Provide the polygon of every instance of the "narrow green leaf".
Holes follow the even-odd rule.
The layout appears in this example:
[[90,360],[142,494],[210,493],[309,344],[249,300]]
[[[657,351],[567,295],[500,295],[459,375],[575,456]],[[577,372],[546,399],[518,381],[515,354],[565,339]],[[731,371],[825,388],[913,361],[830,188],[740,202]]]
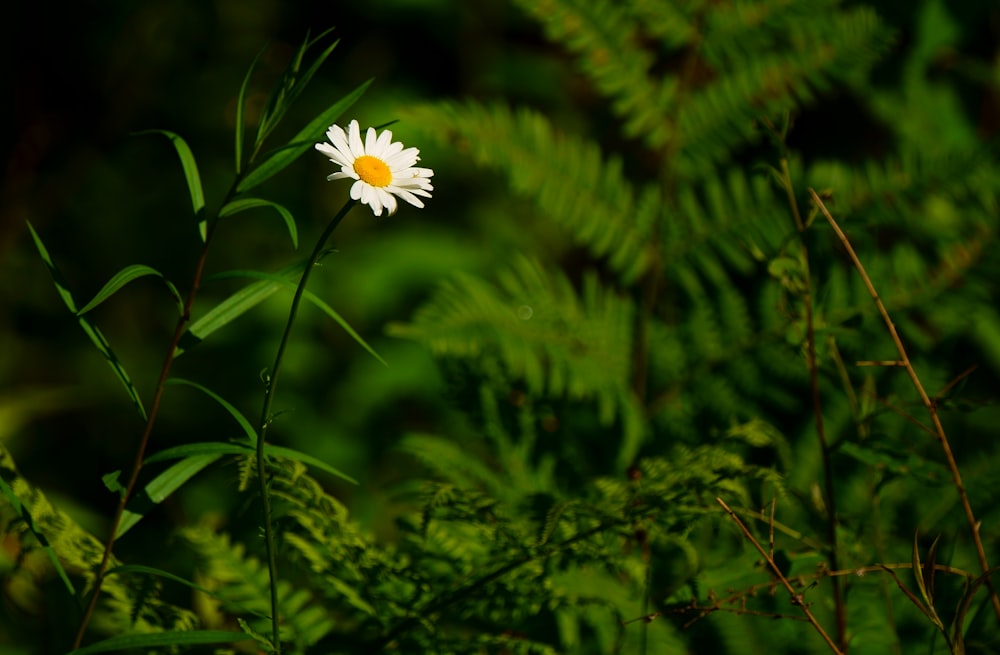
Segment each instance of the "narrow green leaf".
[[345,111],[358,100],[373,80],[368,80],[319,115],[295,135],[286,146],[275,151],[265,160],[246,175],[237,186],[237,191],[241,193],[256,187],[288,166],[321,139],[326,129]]
[[[332,43],[317,57],[306,71],[299,77],[297,77],[287,96],[285,103],[285,107],[290,107],[298,98],[311,80],[314,75],[326,60],[339,43],[339,39]],[[328,31],[309,44],[310,46],[322,38]]]
[[190,456],[173,465],[157,476],[144,488],[144,492],[135,496],[129,503],[123,515],[116,534],[116,540],[137,524],[152,507],[161,502],[196,474],[218,459],[221,455],[215,454]]
[[278,456],[298,461],[326,472],[332,475],[354,484],[358,484],[357,480],[334,468],[325,462],[311,455],[295,450],[265,443],[265,454]]
[[26,221],[30,233],[43,262],[47,267],[59,294],[62,299],[71,312],[76,313],[77,311],[74,300],[65,279],[57,267],[40,237],[34,229],[30,221]]
[[108,490],[121,496],[125,496],[126,488],[120,481],[121,470],[119,469],[102,476],[102,482]]
[[309,44],[309,33],[294,53],[277,83],[270,92],[262,110],[254,147],[256,152],[274,129],[280,122],[288,108],[287,96],[295,83],[295,78]]
[[179,459],[201,455],[244,455],[251,454],[255,451],[250,444],[244,444],[229,442],[199,442],[165,449],[145,459],[144,464],[150,464],[173,459]]
[[[233,294],[210,310],[188,327],[175,353],[178,356],[268,298],[284,286],[283,283],[268,280],[253,283]],[[279,277],[283,277],[300,273],[306,265],[304,261],[287,267],[274,274]],[[218,275],[207,279],[219,279]]]
[[241,427],[251,443],[256,443],[257,434],[255,429],[246,417],[230,403],[214,392],[204,386],[192,381],[180,378],[171,378],[166,381],[166,384],[171,384],[189,386],[202,392],[214,400],[226,410],[237,422]]
[[172,132],[164,130],[146,130],[135,133],[139,135],[150,134],[161,134],[171,140],[180,158],[191,199],[194,213],[198,223],[199,232],[203,241],[207,239],[207,220],[205,210],[205,200],[200,177],[195,159],[189,147],[182,137]]
[[243,150],[245,135],[245,113],[246,95],[253,72],[259,60],[266,49],[266,45],[257,54],[252,61],[248,69],[240,88],[237,99],[235,122],[235,171],[238,176],[242,171],[243,161]]
[[258,207],[271,207],[280,214],[284,221],[289,232],[292,242],[294,248],[298,248],[298,239],[296,223],[290,211],[281,205],[267,200],[252,198],[242,198],[231,202],[225,205],[219,212],[219,218],[231,215],[250,209]]
[[[79,316],[78,320],[84,332],[106,360],[118,379],[124,386],[140,417],[145,421],[147,416],[138,392],[121,363],[115,355],[106,339],[97,327],[85,316]],[[63,275],[56,265],[33,226],[28,222],[28,227],[37,249],[52,278],[58,293],[70,311],[76,314],[77,310],[74,300]]]
[[160,278],[164,282],[178,306],[179,315],[183,313],[183,301],[177,289],[165,276],[155,269],[144,265],[133,265],[125,268],[114,275],[95,296],[92,300],[77,312],[78,316],[85,314],[99,305],[131,281],[142,277],[153,276]]
[[923,565],[920,559],[918,537],[916,533],[914,535],[912,555],[912,572],[916,581],[919,592],[925,606],[922,610],[927,617],[936,625],[941,632],[947,636],[943,623],[937,614],[933,599],[926,586]]
[[150,633],[139,633],[118,635],[70,652],[66,655],[85,655],[134,649],[143,649],[164,646],[188,646],[206,644],[244,642],[252,639],[242,632],[211,630],[195,630],[193,631],[170,631]]
[[269,619],[268,615],[245,606],[220,593],[216,590],[212,590],[164,570],[140,565],[121,565],[108,570],[106,575],[128,575],[132,574],[149,575],[167,579],[223,601],[227,604],[236,608],[242,613],[250,614],[262,618]]
[[104,357],[116,376],[124,387],[136,410],[143,421],[147,421],[147,415],[137,389],[119,360],[112,350],[108,341],[96,326],[86,317],[78,317],[79,323],[87,336]]
[[[204,442],[168,448],[144,460],[146,465],[162,461],[208,455],[218,456],[225,455],[235,455],[240,456],[253,455],[254,449],[248,444],[224,442]],[[269,444],[265,444],[265,454],[272,456],[278,456],[299,461],[306,464],[357,485],[358,483],[355,479],[315,457],[299,451]]]
[[[388,366],[385,361],[341,316],[321,299],[310,291],[305,290],[302,297],[312,303],[337,323],[362,347],[382,364]],[[298,283],[279,275],[247,270],[239,270],[213,276],[217,278],[221,276],[230,277],[247,277],[279,283],[294,288]]]

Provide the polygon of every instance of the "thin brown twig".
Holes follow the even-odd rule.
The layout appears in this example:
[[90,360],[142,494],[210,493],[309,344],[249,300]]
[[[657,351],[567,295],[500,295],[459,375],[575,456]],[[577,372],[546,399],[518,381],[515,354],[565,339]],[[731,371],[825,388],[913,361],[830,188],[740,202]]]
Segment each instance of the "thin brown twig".
[[[768,590],[772,593],[778,583],[772,579],[767,582],[751,585],[734,593],[730,590],[730,594],[722,598],[716,598],[710,593],[711,605],[699,605],[695,598],[687,605],[661,610],[623,621],[623,626],[642,621],[649,622],[661,616],[669,614],[682,614],[688,612],[699,612],[696,616],[681,626],[686,629],[701,619],[716,611],[723,611],[738,614],[762,616],[808,622],[808,618],[803,616],[780,614],[747,609],[746,603],[747,598],[755,596],[760,590]],[[788,578],[789,583],[800,588],[826,577],[841,577],[848,576],[863,577],[870,573],[892,573],[896,570],[905,570],[914,568],[912,562],[901,563],[879,564],[833,571],[827,570],[810,574],[802,574]],[[971,582],[975,576],[965,570],[946,565],[932,564],[933,570],[965,578]],[[737,602],[742,604],[738,607],[726,607]]]
[[[957,463],[934,403],[927,394],[915,370],[899,337],[894,324],[849,240],[823,202],[813,189],[808,189],[812,199],[834,230],[851,259],[862,280],[875,303],[887,327],[899,354],[900,359],[931,418],[934,428],[934,434],[941,446],[963,509],[969,525],[980,565],[984,574],[988,574],[990,567],[979,532],[980,524],[976,518],[968,498]],[[1000,620],[1000,600],[991,581],[987,576],[985,583],[991,595],[991,599],[996,616]]]
[[978,365],[974,364],[968,368],[952,380],[934,396],[935,402],[943,397],[960,382],[967,377],[977,369]]
[[843,651],[837,646],[812,614],[801,595],[795,589],[781,571],[773,559],[753,536],[735,513],[721,498],[717,497],[716,501],[731,517],[745,536],[765,559],[776,576],[789,593],[793,603],[801,608],[807,619],[835,654],[843,655]]
[[774,534],[775,528],[774,524],[776,507],[776,497],[773,496],[771,504],[770,514],[768,522],[769,532],[769,554],[773,559],[775,551],[775,543]]
[[178,320],[155,387],[153,399],[139,443],[130,476],[118,503],[95,579],[93,588],[73,642],[73,649],[79,648],[98,602],[103,582],[109,566],[119,527],[127,505],[135,490],[144,462],[144,458],[158,414],[169,373],[177,353],[177,348],[190,320],[193,304],[199,290],[210,245],[216,222],[211,222],[197,262],[191,287],[183,308],[183,312]]

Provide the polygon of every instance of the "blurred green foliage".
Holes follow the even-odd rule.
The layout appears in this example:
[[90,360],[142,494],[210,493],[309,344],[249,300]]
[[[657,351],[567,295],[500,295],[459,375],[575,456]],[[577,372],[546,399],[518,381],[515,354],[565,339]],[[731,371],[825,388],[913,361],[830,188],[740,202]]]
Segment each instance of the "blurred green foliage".
[[[748,513],[778,497],[778,549],[790,575],[811,575],[824,560],[824,495],[796,303],[802,280],[788,208],[760,170],[780,157],[756,118],[794,115],[786,143],[800,203],[807,185],[832,192],[832,208],[878,282],[924,381],[941,410],[994,566],[999,563],[996,427],[1000,378],[1000,315],[997,311],[997,135],[1000,130],[1000,12],[993,2],[868,2],[881,22],[840,48],[837,72],[816,82],[808,66],[827,67],[826,51],[794,40],[834,32],[807,3],[741,2],[702,15],[699,3],[627,2],[647,15],[641,39],[614,29],[618,3],[430,0],[310,3],[142,1],[52,9],[24,3],[8,10],[6,52],[13,119],[1,144],[6,165],[0,209],[0,442],[12,452],[21,474],[82,528],[104,540],[115,500],[99,476],[130,466],[141,427],[120,388],[55,294],[24,224],[34,224],[80,300],[89,298],[124,265],[147,263],[186,290],[199,244],[177,156],[165,140],[130,133],[161,128],[183,135],[198,160],[209,206],[217,209],[230,181],[237,92],[249,63],[266,44],[247,99],[250,125],[304,33],[333,27],[340,44],[279,131],[283,138],[370,77],[376,81],[345,118],[375,125],[401,118],[390,129],[435,171],[435,193],[427,208],[376,219],[357,208],[342,226],[309,289],[334,306],[389,364],[385,368],[318,311],[303,311],[285,362],[275,440],[315,456],[361,481],[357,487],[287,463],[278,469],[285,554],[305,571],[320,561],[327,599],[314,587],[282,588],[282,598],[302,610],[295,635],[332,652],[436,647],[436,652],[674,652],[823,652],[823,644],[799,622],[717,612],[687,628],[683,605],[774,581],[711,498],[727,492]],[[977,572],[965,524],[935,442],[909,419],[926,420],[900,370],[852,368],[854,360],[894,358],[892,345],[832,233],[820,227],[803,236],[812,260],[824,417],[833,439],[841,563],[866,573],[847,593],[853,652],[946,652],[942,639],[875,563],[911,561],[914,532],[924,557],[934,534],[943,534],[938,563]],[[234,490],[251,475],[246,462],[209,468],[147,516],[114,551],[122,561],[154,565],[207,585],[239,582],[251,617],[262,585],[256,504]],[[290,293],[279,293],[180,360],[174,374],[203,384],[252,416],[285,319]],[[161,282],[143,278],[91,312],[146,398],[151,392],[176,313]],[[208,259],[208,273],[237,269],[277,270],[299,259],[278,216],[263,208],[227,220]],[[327,159],[311,152],[264,185],[264,194],[295,214],[303,251],[346,199],[348,186],[326,183]],[[778,60],[794,86],[730,112],[731,95],[688,100],[633,79],[648,63],[652,78],[711,86],[744,61],[756,61],[776,41],[801,53]],[[60,652],[73,610],[52,581],[30,612],[5,588],[0,646],[6,654]],[[154,449],[239,436],[230,416],[202,393],[171,386],[153,436]],[[622,207],[624,184],[634,184],[637,216],[648,186],[658,195],[638,244],[647,261],[615,242],[627,229],[594,209]],[[490,317],[511,303],[531,308],[538,332],[490,331],[474,321],[449,323],[463,302]],[[1000,653],[1000,630],[981,590],[966,652]],[[619,69],[557,12],[601,14]],[[164,599],[229,628],[231,612],[165,584]],[[697,51],[673,17],[716,35],[732,30],[731,49]],[[593,186],[546,187],[546,165],[555,180],[570,179],[593,158],[601,168]],[[648,349],[649,397],[633,397],[635,344]],[[206,283],[195,316],[243,285],[238,279]],[[648,334],[627,334],[649,293],[662,295]],[[834,623],[827,578],[810,595],[825,625]],[[795,614],[780,590],[753,607],[766,615]],[[961,580],[939,577],[941,606],[955,607]],[[518,563],[483,589],[474,586],[483,566]],[[0,573],[16,567],[16,545],[6,543]],[[652,292],[634,282],[651,270],[663,280]],[[593,541],[573,541],[595,525],[614,526]],[[696,141],[670,146],[674,124]],[[305,614],[325,600],[338,608],[327,615]],[[422,606],[435,630],[408,618]],[[684,44],[704,56],[700,66],[684,58]],[[758,519],[752,531],[767,542],[767,521]],[[546,156],[521,161],[520,144]],[[788,20],[770,26],[765,7]],[[547,130],[579,139],[567,147]],[[845,385],[837,360],[852,370]]]

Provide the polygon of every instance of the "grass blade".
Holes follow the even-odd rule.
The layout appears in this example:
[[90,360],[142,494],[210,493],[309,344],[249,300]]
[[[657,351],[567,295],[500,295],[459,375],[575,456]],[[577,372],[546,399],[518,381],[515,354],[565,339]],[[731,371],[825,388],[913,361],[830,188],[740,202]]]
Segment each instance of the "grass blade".
[[154,276],[163,280],[177,304],[179,313],[183,314],[183,299],[175,286],[160,272],[146,265],[132,265],[123,269],[113,276],[95,296],[92,300],[77,312],[78,317],[85,314],[99,305],[131,281],[146,276]]
[[175,582],[215,598],[239,610],[240,613],[252,615],[265,619],[270,618],[265,614],[245,606],[221,594],[217,591],[206,588],[193,582],[164,570],[140,565],[122,565],[109,570],[106,575],[125,575],[134,574],[155,576]]
[[[175,354],[178,356],[268,298],[284,286],[284,283],[267,280],[253,283],[231,295],[189,326],[182,338]],[[305,265],[304,261],[285,268],[274,274],[278,278],[300,273]],[[212,276],[214,280],[221,276]]]
[[286,146],[273,151],[269,157],[245,176],[237,186],[237,191],[241,193],[256,187],[288,166],[321,139],[328,126],[335,122],[338,117],[358,100],[373,80],[367,80],[339,101],[320,114],[302,129]]
[[204,454],[188,457],[173,465],[157,476],[145,486],[144,490],[133,497],[123,514],[115,538],[119,538],[138,523],[153,506],[161,502],[196,474],[217,460],[222,455],[216,454]]
[[233,643],[253,640],[250,636],[242,632],[211,630],[195,630],[193,631],[169,631],[154,633],[142,633],[118,635],[70,652],[66,655],[90,655],[99,653],[167,646],[188,646],[221,643]]
[[266,45],[257,54],[251,63],[248,69],[240,88],[237,99],[235,122],[235,171],[238,176],[242,171],[243,148],[245,137],[245,111],[246,95],[253,72],[259,60],[266,49]]
[[199,233],[204,243],[207,237],[207,223],[204,194],[200,177],[196,162],[192,152],[184,139],[177,134],[166,130],[146,130],[135,133],[136,135],[159,134],[166,136],[173,144],[181,161],[192,204],[193,210],[198,223]]
[[[351,327],[349,323],[326,303],[312,292],[305,290],[302,297],[312,303],[344,329],[357,343],[382,364],[388,366],[382,357]],[[292,287],[296,287],[296,282],[280,275],[248,270],[231,271],[221,275],[228,277],[246,277],[255,278],[265,281],[269,281]]]
[[[124,387],[139,415],[144,422],[148,418],[137,390],[123,366],[114,353],[106,339],[97,327],[85,316],[79,316],[78,320],[85,333],[94,345],[105,358],[115,374]],[[77,314],[76,305],[63,275],[56,265],[33,226],[28,222],[28,227],[37,249],[52,278],[58,293],[72,313]]]
[[214,400],[228,412],[238,423],[251,443],[255,443],[257,436],[256,430],[245,416],[231,404],[213,391],[202,385],[192,381],[180,378],[171,378],[166,381],[166,384],[189,386],[198,390],[207,395]]
[[230,442],[198,442],[200,443],[187,444],[166,449],[155,454],[145,459],[144,464],[150,464],[167,460],[184,458],[192,456],[213,454],[218,455],[245,455],[253,453],[253,449],[250,445]]
[[284,221],[288,230],[294,248],[298,249],[298,239],[296,223],[290,211],[281,205],[277,203],[262,199],[254,198],[244,198],[230,202],[220,209],[219,214],[220,218],[258,207],[271,207],[280,214]]
[[357,480],[334,468],[325,462],[311,455],[292,449],[265,443],[265,453],[298,461],[321,470],[356,485],[359,484]]

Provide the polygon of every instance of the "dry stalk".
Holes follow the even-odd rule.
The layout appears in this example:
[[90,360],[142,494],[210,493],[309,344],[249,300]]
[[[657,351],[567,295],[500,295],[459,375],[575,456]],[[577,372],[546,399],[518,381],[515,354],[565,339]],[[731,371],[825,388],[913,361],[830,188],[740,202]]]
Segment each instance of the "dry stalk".
[[717,497],[716,501],[731,517],[745,536],[765,559],[776,576],[789,593],[793,603],[801,608],[807,619],[835,654],[843,655],[843,651],[838,647],[815,618],[804,601],[801,594],[797,593],[795,589],[781,571],[770,555],[753,536],[735,513],[722,499]]
[[813,189],[808,189],[813,201],[834,230],[855,266],[885,323],[899,354],[899,365],[905,368],[922,402],[929,414],[934,428],[933,433],[941,446],[963,509],[970,527],[974,544],[982,571],[986,577],[985,583],[989,591],[996,616],[1000,621],[1000,600],[989,577],[990,567],[980,535],[980,524],[976,518],[968,498],[957,463],[934,403],[929,397],[911,363],[894,325],[870,278],[848,239],[821,199]]

